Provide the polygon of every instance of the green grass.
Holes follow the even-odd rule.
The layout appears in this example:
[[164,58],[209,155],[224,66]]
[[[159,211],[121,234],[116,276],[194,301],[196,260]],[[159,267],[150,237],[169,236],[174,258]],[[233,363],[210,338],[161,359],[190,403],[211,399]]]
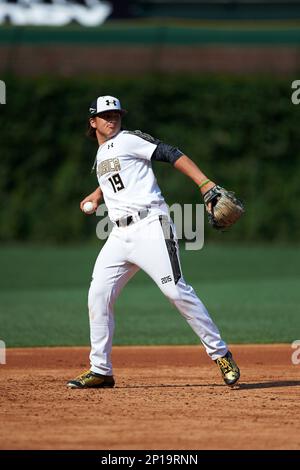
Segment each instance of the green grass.
[[[300,252],[298,247],[258,246],[230,246],[224,237],[221,245],[206,245],[202,251],[181,251],[181,261],[185,278],[194,288],[209,310],[221,331],[225,340],[231,343],[257,343],[290,342],[299,338],[300,272]],[[0,249],[0,314],[1,320],[0,339],[4,340],[7,346],[78,345],[89,345],[89,333],[87,307],[87,293],[93,265],[98,251],[98,246],[54,247],[20,246],[16,247],[4,247]],[[197,338],[185,321],[154,284],[144,273],[139,272],[123,291],[116,305],[116,331],[114,344],[197,344]]]

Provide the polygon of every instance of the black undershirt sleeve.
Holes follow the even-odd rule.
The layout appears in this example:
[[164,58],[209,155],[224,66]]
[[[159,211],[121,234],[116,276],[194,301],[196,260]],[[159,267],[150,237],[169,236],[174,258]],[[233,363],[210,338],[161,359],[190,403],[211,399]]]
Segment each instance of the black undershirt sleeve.
[[170,163],[173,165],[183,154],[179,149],[171,146],[171,145],[160,142],[157,146],[155,150],[152,155],[151,160],[165,162]]

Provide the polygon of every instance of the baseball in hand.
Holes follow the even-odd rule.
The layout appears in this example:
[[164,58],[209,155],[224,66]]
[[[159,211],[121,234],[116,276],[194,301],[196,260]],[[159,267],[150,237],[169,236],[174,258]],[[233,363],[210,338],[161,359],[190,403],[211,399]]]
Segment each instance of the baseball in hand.
[[83,206],[83,210],[86,214],[90,214],[94,212],[94,204],[92,202],[88,201],[86,202],[85,202]]

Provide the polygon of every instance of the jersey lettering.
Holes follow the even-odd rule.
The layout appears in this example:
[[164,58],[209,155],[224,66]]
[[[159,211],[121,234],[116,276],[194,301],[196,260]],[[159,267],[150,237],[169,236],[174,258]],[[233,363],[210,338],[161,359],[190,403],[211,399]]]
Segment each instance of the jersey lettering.
[[101,162],[98,166],[97,171],[98,176],[100,177],[109,172],[120,171],[121,169],[121,167],[120,162],[118,158],[111,158]]

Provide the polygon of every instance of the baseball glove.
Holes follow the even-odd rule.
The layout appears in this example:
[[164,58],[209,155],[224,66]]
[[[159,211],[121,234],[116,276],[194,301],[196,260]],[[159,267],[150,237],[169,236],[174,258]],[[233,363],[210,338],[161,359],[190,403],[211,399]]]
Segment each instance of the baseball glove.
[[235,194],[221,187],[216,185],[208,191],[203,196],[207,212],[208,212],[208,219],[213,228],[223,231],[233,225],[242,215],[245,211],[244,207],[241,201],[235,197]]

